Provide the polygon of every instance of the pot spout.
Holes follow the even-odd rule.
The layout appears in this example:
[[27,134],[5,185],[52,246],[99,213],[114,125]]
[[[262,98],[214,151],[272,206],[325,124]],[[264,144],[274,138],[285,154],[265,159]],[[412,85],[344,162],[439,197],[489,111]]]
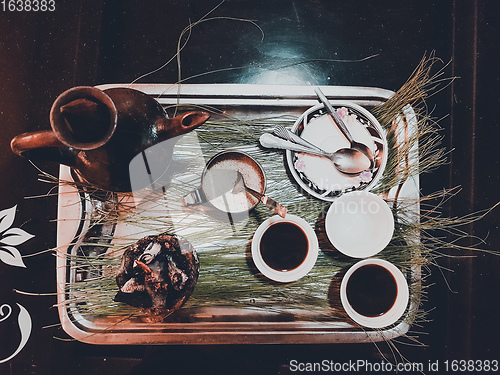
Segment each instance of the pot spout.
[[172,138],[184,134],[190,131],[195,129],[204,123],[210,118],[210,114],[206,112],[202,111],[190,111],[177,116],[173,118],[161,118],[157,124],[158,131],[163,139]]

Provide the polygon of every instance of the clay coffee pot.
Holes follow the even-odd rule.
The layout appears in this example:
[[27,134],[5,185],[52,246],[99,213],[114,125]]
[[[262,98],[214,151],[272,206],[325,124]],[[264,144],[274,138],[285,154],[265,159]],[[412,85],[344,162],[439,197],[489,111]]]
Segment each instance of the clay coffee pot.
[[[155,99],[140,91],[127,88],[112,88],[103,90],[93,87],[82,86],[70,89],[61,94],[53,103],[50,113],[50,121],[52,129],[17,135],[11,142],[12,151],[29,159],[52,161],[72,167],[76,178],[80,181],[108,191],[123,192],[131,192],[129,165],[133,158],[155,144],[191,131],[201,125],[210,117],[209,113],[198,111],[187,112],[169,119],[163,108]],[[168,149],[164,151],[168,159],[172,157],[174,142],[165,142]]]

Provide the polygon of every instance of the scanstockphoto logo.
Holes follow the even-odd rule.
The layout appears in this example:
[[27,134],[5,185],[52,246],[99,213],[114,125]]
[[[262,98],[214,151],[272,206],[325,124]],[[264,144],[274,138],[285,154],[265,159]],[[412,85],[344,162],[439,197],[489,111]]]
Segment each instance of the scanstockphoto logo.
[[[237,173],[224,173],[235,168],[230,159],[227,163],[227,170],[220,169],[213,173],[207,173],[210,161],[206,160],[195,131],[159,143],[138,154],[130,163],[129,170],[132,191],[137,211],[141,212],[150,226],[162,225],[167,216],[174,232],[188,240],[198,238],[196,233],[216,228],[219,234],[227,233],[228,238],[237,231],[245,227],[249,219],[248,194],[244,193],[243,189],[235,190]],[[245,184],[254,176],[243,173]],[[178,144],[180,147],[173,151]]]
[[[328,211],[330,211],[330,215],[341,218],[378,217],[382,215],[384,207],[381,203],[383,202],[375,199],[371,196],[366,196],[362,194],[368,193],[361,191],[357,192],[347,192],[342,194],[329,205],[325,205],[319,216],[326,216]],[[296,204],[297,210],[308,210],[310,203],[307,199],[297,203]],[[301,192],[305,195],[308,193]]]
[[378,214],[382,207],[376,201],[367,199],[362,197],[355,200],[339,200],[334,203],[331,209],[334,214],[351,215],[374,215]]
[[[159,143],[145,150],[136,156],[129,165],[130,180],[136,208],[154,221],[154,217],[170,217],[170,222],[176,234],[189,238],[199,228],[205,230],[210,226],[220,229],[230,237],[237,231],[245,227],[249,220],[251,207],[241,209],[242,205],[248,204],[247,195],[240,189],[239,193],[234,190],[236,182],[223,177],[232,174],[226,172],[234,168],[235,160],[225,160],[226,170],[217,169],[210,164],[212,160],[206,160],[205,154],[195,131]],[[339,197],[334,202],[332,209],[335,214],[355,216],[377,215],[381,207],[376,202],[362,195],[353,199],[344,200],[343,197],[355,195],[360,191],[344,192],[346,185],[333,185],[328,188],[339,192]],[[301,209],[300,205],[310,205],[309,201],[305,199],[294,204],[297,210]],[[255,176],[251,173],[244,176],[245,185],[248,185]],[[359,176],[350,179],[348,186],[352,187],[354,182]],[[218,167],[224,163],[215,163]],[[354,185],[359,186],[361,180]],[[191,223],[187,231],[187,223]]]
[[365,360],[350,360],[346,362],[338,362],[326,359],[318,362],[301,362],[297,360],[291,360],[288,367],[292,373],[336,373],[340,374],[351,373],[358,373],[362,374],[373,373],[422,373],[426,367],[423,363],[402,363],[394,364],[385,361],[377,362],[372,362]]

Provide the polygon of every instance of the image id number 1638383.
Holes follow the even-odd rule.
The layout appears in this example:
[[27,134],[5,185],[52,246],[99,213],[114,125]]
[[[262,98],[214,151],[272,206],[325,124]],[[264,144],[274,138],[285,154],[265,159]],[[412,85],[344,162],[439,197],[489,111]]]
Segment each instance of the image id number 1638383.
[[1,10],[5,12],[7,11],[12,12],[50,12],[55,11],[56,5],[54,0],[1,0],[0,3]]
[[446,372],[499,372],[499,360],[445,360],[444,363]]

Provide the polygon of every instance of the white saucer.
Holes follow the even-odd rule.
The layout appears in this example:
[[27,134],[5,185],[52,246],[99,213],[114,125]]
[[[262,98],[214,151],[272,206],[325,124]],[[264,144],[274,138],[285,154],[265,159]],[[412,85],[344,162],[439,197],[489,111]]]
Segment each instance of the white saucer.
[[[264,221],[257,229],[252,239],[251,248],[252,258],[256,267],[263,275],[272,280],[285,283],[295,281],[301,278],[311,271],[315,264],[318,256],[319,248],[318,240],[316,234],[311,226],[303,219],[292,214],[288,214],[283,218],[277,215],[271,217]],[[301,228],[307,238],[308,244],[308,252],[306,257],[299,267],[286,271],[280,271],[272,268],[264,261],[260,249],[260,244],[262,237],[267,229],[275,223],[289,222],[295,224]]]
[[[350,318],[360,325],[371,328],[383,328],[395,323],[404,313],[408,304],[409,298],[409,291],[406,279],[400,270],[390,262],[380,259],[372,259],[374,258],[360,261],[351,267],[344,276],[341,283],[340,294],[342,305]],[[387,312],[379,316],[370,317],[359,314],[349,303],[346,290],[348,281],[351,275],[358,269],[366,265],[378,265],[387,269],[393,276],[397,286],[397,295],[393,305]]]

